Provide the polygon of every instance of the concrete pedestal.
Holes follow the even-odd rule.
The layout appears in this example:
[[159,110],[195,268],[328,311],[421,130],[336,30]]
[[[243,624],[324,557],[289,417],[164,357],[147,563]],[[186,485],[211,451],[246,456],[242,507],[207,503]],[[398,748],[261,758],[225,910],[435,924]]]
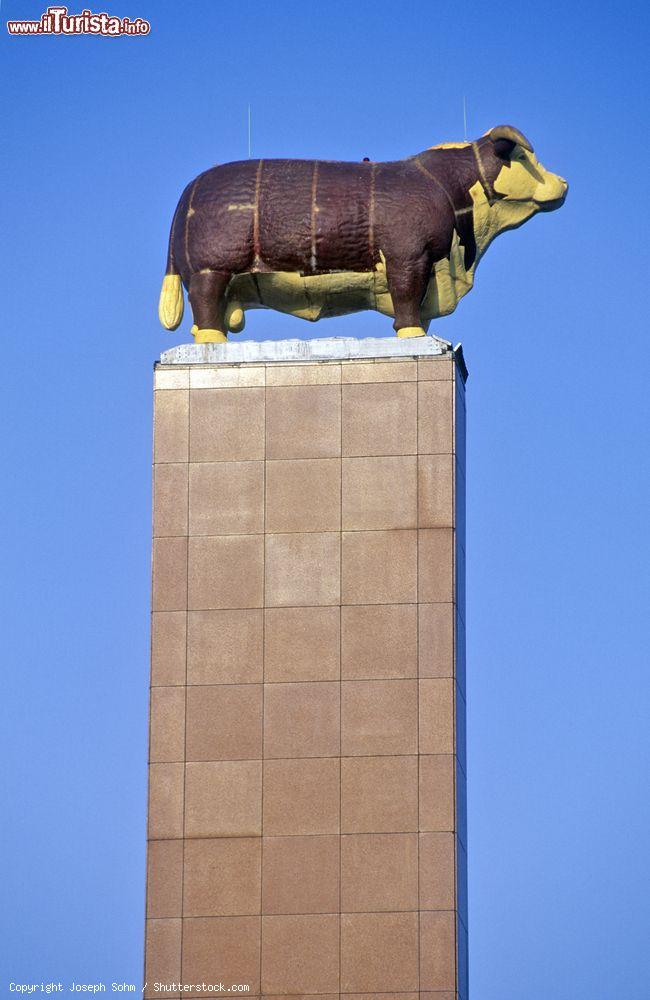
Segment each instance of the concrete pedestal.
[[[400,994],[403,1000],[430,993],[429,1000],[467,1000],[467,949],[464,721],[464,365],[445,343],[428,337],[415,340],[277,342],[180,348],[166,353],[155,371],[154,507],[149,834],[145,996],[251,995],[267,997]],[[213,991],[179,990],[178,984],[213,985]]]

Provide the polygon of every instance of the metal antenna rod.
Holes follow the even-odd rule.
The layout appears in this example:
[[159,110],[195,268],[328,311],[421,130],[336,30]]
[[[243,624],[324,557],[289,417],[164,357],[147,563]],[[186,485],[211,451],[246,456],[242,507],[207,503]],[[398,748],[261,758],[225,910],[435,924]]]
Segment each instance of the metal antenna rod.
[[467,113],[466,98],[467,97],[463,96],[463,110],[464,132],[464,141],[467,141]]
[[248,104],[248,158],[251,159],[251,106],[252,105]]

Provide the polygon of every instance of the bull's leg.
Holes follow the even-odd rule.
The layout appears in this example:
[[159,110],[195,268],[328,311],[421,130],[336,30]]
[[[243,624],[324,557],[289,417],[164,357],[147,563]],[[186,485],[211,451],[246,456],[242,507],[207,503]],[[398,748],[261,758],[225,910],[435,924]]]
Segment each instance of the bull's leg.
[[188,295],[194,319],[192,330],[196,343],[218,343],[227,341],[225,317],[226,298],[225,293],[231,275],[221,272],[207,270],[193,274],[190,279]]
[[398,337],[409,338],[425,335],[420,314],[420,307],[426,291],[431,271],[431,262],[427,254],[415,261],[386,260],[386,273],[388,288],[392,299],[395,318],[393,325]]

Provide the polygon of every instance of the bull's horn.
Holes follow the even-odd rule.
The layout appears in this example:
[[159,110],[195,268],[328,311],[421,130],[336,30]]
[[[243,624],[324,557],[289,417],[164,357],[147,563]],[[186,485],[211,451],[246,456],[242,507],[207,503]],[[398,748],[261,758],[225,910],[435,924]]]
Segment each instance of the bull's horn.
[[507,125],[502,125],[492,128],[486,135],[493,141],[500,139],[505,139],[521,146],[532,153],[534,151],[532,145],[522,133],[514,127]]

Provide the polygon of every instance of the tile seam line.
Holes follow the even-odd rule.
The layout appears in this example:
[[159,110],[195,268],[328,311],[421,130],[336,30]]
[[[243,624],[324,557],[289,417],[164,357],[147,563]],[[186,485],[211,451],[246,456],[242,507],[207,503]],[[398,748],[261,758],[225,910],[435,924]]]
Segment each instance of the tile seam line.
[[[411,913],[416,914],[421,911],[411,908],[409,909],[359,910],[349,910],[339,911],[335,910],[287,912],[275,912],[261,913],[262,917],[270,918],[296,916],[308,916],[312,917],[327,916],[352,915],[356,916],[365,915],[387,915]],[[260,917],[260,912],[251,912],[216,914],[188,914],[186,919],[205,920],[212,919],[217,920],[244,917]],[[423,913],[456,913],[455,909],[448,908],[427,908],[422,910]],[[150,918],[154,920],[160,920],[179,919],[174,916]],[[296,994],[276,994],[290,996]],[[380,991],[388,994],[393,991]],[[268,993],[262,995],[277,995]],[[407,992],[419,992],[417,991],[403,991]],[[422,992],[432,992],[426,990]]]
[[[333,386],[344,388],[350,386],[373,386],[386,385],[395,386],[424,383],[451,382],[451,379],[426,379],[414,377],[415,378],[362,380],[344,380],[340,382],[336,378],[326,381],[303,381],[271,382],[266,385],[267,389],[317,388]],[[264,383],[255,381],[249,384],[215,385],[191,385],[191,379],[188,386],[175,386],[155,388],[156,392],[178,391],[203,392],[207,391],[226,392],[233,390],[240,390],[264,388]]]
[[[154,672],[153,637],[154,615],[153,607],[154,601],[154,546],[152,529],[152,547],[150,565],[149,647],[150,663],[149,677],[148,718],[147,802],[146,837],[144,931],[145,943],[142,965],[143,980],[146,984],[146,948],[148,937],[149,903],[150,896],[149,863],[152,839],[150,835],[151,770],[151,713]],[[151,474],[151,521],[153,530],[155,507],[155,483],[156,463],[155,459],[156,443],[156,398],[154,392],[152,411],[151,446],[152,463]]]
[[[420,644],[419,640],[420,626],[420,534],[419,529],[416,548],[416,594],[417,598],[416,613],[416,662],[418,678],[416,687],[417,693],[416,699],[417,713],[416,719],[417,733],[416,743],[418,752],[417,775],[417,900],[418,905],[417,928],[417,975],[418,997],[421,991],[421,901],[421,870],[420,847],[421,841],[420,824],[420,763],[421,759],[420,748]],[[418,454],[416,460],[416,523],[420,528],[420,457],[419,450],[420,436],[419,427],[420,405],[420,389],[418,380],[416,384],[416,446]]]
[[[197,351],[197,345],[189,342],[167,348],[154,362],[153,371],[190,371],[201,368],[238,368],[244,366],[288,366],[353,365],[357,363],[437,363],[446,364],[453,368],[452,351],[397,351],[393,353],[377,351],[372,353],[342,356],[331,355],[327,356],[269,358],[257,357],[249,358],[203,359],[163,360],[163,354],[188,348],[193,352]],[[247,344],[315,343],[333,338],[313,338],[304,339],[294,338],[253,340],[229,341],[226,348],[233,347],[239,351]],[[376,344],[392,339],[388,337],[368,338],[350,337],[342,339],[358,344],[366,340],[373,340]]]
[[183,979],[184,923],[185,889],[185,844],[186,822],[187,722],[188,667],[189,613],[189,587],[190,575],[189,556],[190,488],[189,465],[191,450],[191,394],[188,388],[187,393],[187,440],[186,463],[187,467],[185,513],[187,525],[186,544],[186,562],[185,566],[186,578],[185,623],[185,665],[183,740],[183,777],[182,800],[182,826],[183,842],[181,862],[181,915],[180,938],[180,969],[181,983]]
[[342,368],[339,367],[339,523],[339,680],[339,764],[338,768],[339,790],[338,813],[338,839],[339,843],[338,860],[338,908],[339,912],[338,931],[338,987],[340,993],[342,982],[342,921],[341,917],[342,901],[342,756],[343,746],[342,697],[343,693],[342,678],[342,628],[343,560],[343,438],[344,416],[344,401]]
[[[262,349],[256,357],[188,357],[176,359],[165,357],[175,352],[192,353],[206,353],[207,345],[200,346],[190,343],[184,343],[167,348],[153,363],[153,372],[179,371],[184,372],[209,368],[222,369],[234,369],[266,366],[281,367],[334,366],[352,366],[356,364],[439,364],[443,367],[453,368],[450,352],[430,350],[420,351],[381,350],[376,347],[366,349],[366,353],[326,352],[310,356],[300,355],[277,357],[260,356],[266,352]],[[268,338],[260,340],[228,341],[224,348],[240,352],[250,343],[262,348],[271,344],[312,344],[326,341],[330,338],[312,338],[305,340],[290,338],[278,340]],[[371,339],[376,346],[391,338],[367,338],[351,337],[344,339],[357,345]]]
[[[459,980],[458,884],[458,796],[459,792],[456,767],[454,770],[454,827],[456,831],[454,835],[453,858],[454,869],[453,876],[454,915],[454,989],[457,996]],[[452,546],[453,569],[452,574],[452,592],[456,609],[458,609],[458,541],[456,509],[457,499],[455,478],[452,474],[453,535]],[[453,732],[453,746],[455,758],[458,762],[457,688],[457,640],[456,629],[454,629],[453,654],[454,682],[452,690]],[[456,411],[457,403],[457,386],[455,376],[452,382],[452,435],[451,446],[454,459],[457,453],[457,440],[458,424]]]
[[[255,611],[266,610],[274,612],[278,611],[299,610],[308,609],[313,610],[339,607],[335,604],[325,605],[319,604],[306,605],[277,605],[266,607],[260,606],[252,608],[246,607],[213,608],[201,609],[189,609],[190,614],[194,611],[210,611],[227,613],[241,611]],[[390,607],[417,607],[417,601],[383,602],[347,605],[342,606],[375,608]],[[421,605],[446,607],[455,605],[455,601],[424,601]],[[159,615],[172,614],[177,614],[187,609],[167,609],[159,610],[152,612]],[[334,535],[339,532],[329,532]]]
[[[344,528],[297,528],[292,531],[239,531],[223,532],[219,535],[207,533],[193,532],[190,536],[185,532],[179,532],[175,534],[164,535],[156,534],[154,538],[222,538],[264,538],[279,535],[357,535],[364,532],[367,534],[380,531],[455,531],[454,526],[450,524],[425,524],[407,525],[391,524],[386,527],[372,528],[355,528],[348,526]],[[417,600],[410,602],[417,605]],[[422,602],[426,603],[437,603],[435,602]]]
[[[419,678],[417,674],[407,676],[393,677],[382,676],[378,677],[359,677],[341,678],[341,684],[367,683],[396,683],[404,681],[431,680],[454,680],[453,675],[437,675],[432,677],[426,676]],[[261,681],[240,682],[236,681],[222,681],[224,682],[205,683],[201,682],[187,686],[193,688],[205,688],[242,687],[251,688],[261,685]],[[339,683],[335,677],[331,678],[324,677],[304,680],[293,680],[265,681],[264,683],[276,685],[313,684],[335,684]],[[154,685],[154,689],[175,689],[184,685],[164,684]],[[463,692],[459,692],[461,699]]]
[[[362,683],[387,683],[395,681],[439,680],[453,680],[453,675],[437,675],[433,677],[419,677],[415,674],[406,676],[394,677],[354,677],[341,679],[341,684]],[[213,683],[203,682],[188,685],[188,689],[240,687],[252,688],[263,683],[260,681],[217,681]],[[335,677],[310,680],[268,680],[264,683],[276,686],[285,685],[338,683]],[[170,684],[152,685],[152,690],[172,690],[185,686]]]
[[[341,997],[368,997],[369,993],[358,993],[346,992],[325,994],[321,993],[279,994],[260,994],[235,992],[210,992],[175,994],[164,994],[171,1000],[181,1000],[181,996],[187,996],[196,998],[201,996],[214,997],[225,997],[246,996],[253,1000],[267,1000],[270,996],[277,997],[326,997],[334,999]],[[434,997],[442,997],[446,999],[451,996],[453,1000],[466,1000],[465,996],[453,990],[432,990],[422,991]],[[400,996],[417,997],[417,989],[399,993]],[[379,997],[395,997],[396,993],[372,993],[371,995]],[[158,994],[149,994],[150,998]]]
[[[176,613],[186,611],[190,613],[225,612],[271,610],[271,611],[280,610],[307,608],[334,608],[339,606],[335,604],[305,605],[285,604],[270,605],[266,609],[260,604],[254,605],[223,607],[192,607],[188,609],[172,607],[168,608],[156,609],[155,614],[161,614]],[[387,606],[385,601],[371,603],[365,601],[356,603],[352,602],[345,602],[341,607],[361,607],[412,606],[414,601],[396,601]],[[448,605],[455,606],[454,602],[427,601],[422,603],[437,605]]]
[[[262,690],[261,777],[260,804],[260,924],[259,951],[259,989],[261,995],[263,988],[263,942],[264,922],[263,918],[264,910],[264,812],[265,736],[266,719],[265,714],[266,692],[266,615],[265,611],[267,598],[266,589],[266,545],[264,543],[262,557],[262,597],[264,609],[261,616],[262,640]],[[265,364],[263,368],[264,389],[263,422],[264,462],[262,472],[263,479],[262,488],[263,520],[264,530],[266,539],[267,517],[267,436],[268,432],[267,411],[267,369]]]
[[[193,458],[186,462],[175,460],[162,460],[154,462],[156,466],[180,465],[223,465],[250,464],[267,462],[271,464],[278,462],[324,461],[341,459],[346,460],[356,459],[361,460],[367,460],[383,458],[390,458],[452,456],[454,451],[448,450],[426,450],[428,451],[384,452],[374,453],[370,455],[352,452],[346,454],[294,455],[265,459],[258,456],[246,458]],[[464,474],[461,466],[460,471]]]
[[[314,837],[318,838],[338,836],[342,837],[371,836],[390,836],[417,835],[417,833],[454,835],[455,831],[451,829],[432,829],[424,828],[419,831],[415,829],[387,830],[347,830],[339,834],[334,831],[286,833],[274,834],[266,833],[264,837],[271,840]],[[199,841],[248,840],[257,840],[261,838],[262,834],[248,833],[241,834],[230,833],[223,835],[216,834],[194,835],[183,838],[176,836],[151,838],[152,842],[177,842],[182,840]]]
[[156,765],[177,764],[225,764],[248,763],[263,763],[277,761],[339,760],[382,759],[394,758],[428,756],[456,756],[450,752],[440,751],[432,753],[421,754],[417,750],[410,752],[397,752],[393,751],[382,754],[377,753],[369,754],[332,754],[328,756],[282,757],[272,757],[268,756],[255,758],[229,758],[186,760],[174,760],[152,761],[151,763]]

